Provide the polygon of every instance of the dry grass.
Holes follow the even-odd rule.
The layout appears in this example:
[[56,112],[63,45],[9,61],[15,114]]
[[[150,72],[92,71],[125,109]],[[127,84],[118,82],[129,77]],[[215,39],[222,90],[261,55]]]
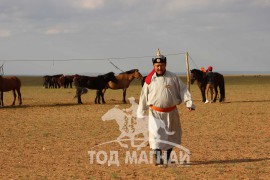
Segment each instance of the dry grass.
[[[270,175],[270,152],[270,135],[269,131],[270,121],[270,76],[227,76],[226,81],[226,103],[203,104],[196,85],[191,86],[191,90],[197,109],[193,112],[188,112],[183,105],[177,107],[181,113],[181,120],[183,131],[183,146],[187,148],[192,152],[190,166],[170,167],[161,169],[151,165],[143,164],[139,165],[132,164],[117,166],[113,165],[109,167],[106,165],[90,164],[88,152],[93,146],[115,139],[121,134],[115,121],[102,122],[100,117],[117,103],[122,108],[128,108],[129,104],[123,105],[121,101],[122,95],[121,91],[108,90],[106,94],[107,105],[93,105],[94,91],[82,96],[83,105],[77,105],[74,98],[75,89],[42,89],[40,77],[22,77],[23,86],[22,90],[23,102],[22,106],[0,108],[0,179],[165,179],[268,179]],[[128,90],[127,97],[134,96],[138,102],[141,87],[136,80]],[[117,144],[101,147],[105,150],[119,150],[119,159],[123,158],[125,150]],[[12,92],[4,94],[5,106],[12,103]],[[146,151],[150,151],[147,146]]]

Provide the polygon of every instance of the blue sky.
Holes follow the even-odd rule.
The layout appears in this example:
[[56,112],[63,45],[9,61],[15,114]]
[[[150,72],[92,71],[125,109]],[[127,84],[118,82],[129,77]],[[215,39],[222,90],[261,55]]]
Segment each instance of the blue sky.
[[[137,68],[144,73],[152,70],[151,57],[155,55],[157,48],[160,48],[162,54],[179,54],[177,55],[168,55],[168,69],[175,72],[185,72],[185,57],[184,53],[188,51],[192,59],[190,63],[191,68],[212,65],[215,71],[269,71],[270,63],[269,59],[270,55],[270,0],[144,0],[21,0],[0,0],[0,63],[4,65],[4,74],[36,74],[40,75],[62,73],[66,74],[83,73],[105,73],[109,71],[120,72],[104,59],[115,58],[125,58],[110,60],[122,70]],[[37,61],[13,61],[15,60],[41,60]],[[91,61],[82,61],[78,59],[91,59]],[[59,60],[71,60],[75,61],[56,61]],[[129,59],[124,57],[138,57]]]

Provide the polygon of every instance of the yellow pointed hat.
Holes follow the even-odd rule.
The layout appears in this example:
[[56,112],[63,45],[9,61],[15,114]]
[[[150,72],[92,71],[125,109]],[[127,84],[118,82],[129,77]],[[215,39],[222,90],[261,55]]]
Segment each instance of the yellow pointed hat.
[[161,55],[160,50],[158,47],[157,51],[156,56],[160,56]]

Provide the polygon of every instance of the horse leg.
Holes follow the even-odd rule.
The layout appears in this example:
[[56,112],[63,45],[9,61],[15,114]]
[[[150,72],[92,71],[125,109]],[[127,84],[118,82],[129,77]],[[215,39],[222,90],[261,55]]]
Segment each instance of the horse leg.
[[222,77],[221,81],[219,85],[220,93],[220,97],[219,102],[224,102],[225,100],[225,84],[223,76]]
[[217,96],[218,94],[218,90],[216,85],[214,88],[215,95],[214,96],[213,102],[216,102]]
[[82,89],[83,88],[78,87],[76,88],[76,92],[77,100],[78,104],[83,104],[81,99]]
[[97,100],[99,95],[98,89],[96,92],[96,95],[94,103],[97,104]]
[[206,92],[205,90],[206,90],[204,86],[202,92],[203,102],[207,101],[206,100],[206,94],[205,96]]
[[100,90],[98,90],[96,91],[95,104],[99,103],[97,104],[100,104]]
[[14,88],[13,93],[14,99],[12,105],[13,107],[15,105],[16,97],[16,93]]
[[102,96],[101,94],[102,99],[102,103],[105,104],[106,103],[104,97],[106,90],[107,89],[103,89],[101,92]]
[[200,88],[202,97],[202,102],[205,102],[206,100],[205,91],[205,87],[201,86]]
[[123,101],[122,99],[123,103],[126,103],[126,98],[125,100],[126,94],[126,90],[128,89],[123,89]]
[[16,90],[18,95],[19,105],[23,104],[22,103],[22,101],[20,89],[18,89]]
[[106,103],[104,97],[104,92],[103,94],[102,90],[100,90],[100,94],[99,98],[101,95],[102,101],[102,103],[105,104]]
[[105,104],[106,103],[105,100],[104,95],[101,91],[102,103]]
[[83,104],[81,98],[80,94],[78,97],[78,104]]

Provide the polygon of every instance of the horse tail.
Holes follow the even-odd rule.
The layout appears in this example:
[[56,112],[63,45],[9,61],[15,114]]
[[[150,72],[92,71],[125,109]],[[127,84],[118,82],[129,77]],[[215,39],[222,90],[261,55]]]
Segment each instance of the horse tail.
[[11,79],[14,79],[12,80],[16,82],[15,89],[20,89],[21,87],[21,80],[17,77],[15,76]]
[[21,84],[22,84],[20,79],[18,77],[18,83],[19,81],[18,85],[19,83],[19,88],[21,88]]
[[86,94],[88,92],[87,88],[83,87],[82,88],[82,93],[80,94]]
[[80,87],[80,84],[78,80],[78,77],[74,77],[73,82],[74,80],[74,84],[76,88],[76,96],[75,94],[74,98],[80,97],[82,94],[86,94],[88,92],[87,88],[83,87]]
[[17,77],[16,76],[17,86],[17,90],[16,90],[18,95],[19,105],[23,104],[22,103],[22,97],[20,89],[21,89],[21,80]]
[[224,102],[225,100],[225,82],[224,77],[225,76],[221,75],[221,80],[219,84],[220,94],[221,94],[220,101],[220,102]]
[[75,98],[79,97],[83,94],[86,94],[88,92],[87,88],[83,87],[80,87],[76,86],[76,93],[74,97]]

